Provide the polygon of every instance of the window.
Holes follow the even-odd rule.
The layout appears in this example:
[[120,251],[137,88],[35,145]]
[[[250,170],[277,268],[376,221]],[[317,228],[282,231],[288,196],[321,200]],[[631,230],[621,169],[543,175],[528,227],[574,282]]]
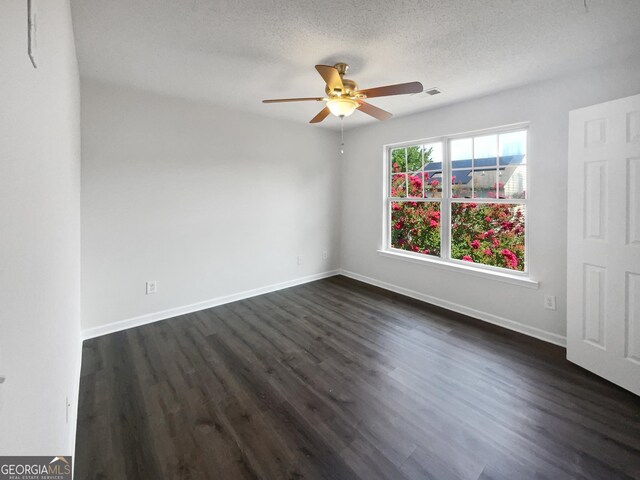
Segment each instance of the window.
[[472,135],[447,137],[428,141],[387,147],[387,183],[386,250],[401,251],[418,258],[435,259],[457,263],[467,262],[486,269],[506,269],[517,272],[527,272],[526,255],[527,135],[526,127],[485,131]]

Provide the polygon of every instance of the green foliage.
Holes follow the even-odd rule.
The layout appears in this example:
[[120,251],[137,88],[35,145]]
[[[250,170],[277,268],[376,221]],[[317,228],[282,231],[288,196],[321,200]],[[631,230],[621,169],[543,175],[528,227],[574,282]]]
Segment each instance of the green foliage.
[[429,163],[433,162],[432,156],[433,152],[433,147],[430,147],[425,149],[424,158],[424,165],[426,165]]
[[391,155],[391,171],[395,173],[402,172],[406,171],[406,148],[400,148],[392,150]]
[[409,172],[414,172],[422,170],[422,147],[416,146],[411,146],[407,148],[407,164]]
[[[432,162],[431,156],[433,149],[432,147],[428,148],[420,145],[418,146],[412,146],[394,149],[391,152],[391,173],[420,172],[425,164]],[[424,160],[423,157],[423,151],[424,153]]]

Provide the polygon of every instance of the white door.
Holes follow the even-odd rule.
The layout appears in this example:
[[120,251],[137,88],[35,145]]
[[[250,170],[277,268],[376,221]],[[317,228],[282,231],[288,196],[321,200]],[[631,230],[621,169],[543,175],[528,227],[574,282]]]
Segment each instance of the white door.
[[635,393],[640,395],[640,94],[630,97],[584,108],[570,112],[569,133],[568,196],[568,250],[567,359]]

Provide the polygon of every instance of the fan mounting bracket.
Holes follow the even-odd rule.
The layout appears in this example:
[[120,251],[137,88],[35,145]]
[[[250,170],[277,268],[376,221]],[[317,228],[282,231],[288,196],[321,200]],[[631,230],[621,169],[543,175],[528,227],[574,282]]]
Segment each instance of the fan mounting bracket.
[[336,63],[334,66],[342,78],[344,76],[349,68],[349,66],[347,63],[339,62],[340,63]]

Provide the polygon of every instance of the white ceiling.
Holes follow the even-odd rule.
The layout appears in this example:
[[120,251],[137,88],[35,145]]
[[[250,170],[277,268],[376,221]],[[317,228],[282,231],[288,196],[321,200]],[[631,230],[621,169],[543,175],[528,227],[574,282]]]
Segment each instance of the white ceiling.
[[[81,75],[251,112],[307,123],[322,107],[318,102],[263,105],[260,99],[323,95],[324,84],[313,65],[344,61],[352,65],[347,77],[357,80],[361,88],[418,80],[426,87],[438,86],[444,93],[434,97],[423,94],[370,100],[376,105],[402,115],[556,76],[570,71],[628,57],[640,50],[640,0],[587,0],[587,9],[583,0],[352,0],[348,2],[333,0],[71,0]],[[345,127],[376,121],[358,111],[345,120]],[[339,128],[339,120],[331,116],[321,126]]]

